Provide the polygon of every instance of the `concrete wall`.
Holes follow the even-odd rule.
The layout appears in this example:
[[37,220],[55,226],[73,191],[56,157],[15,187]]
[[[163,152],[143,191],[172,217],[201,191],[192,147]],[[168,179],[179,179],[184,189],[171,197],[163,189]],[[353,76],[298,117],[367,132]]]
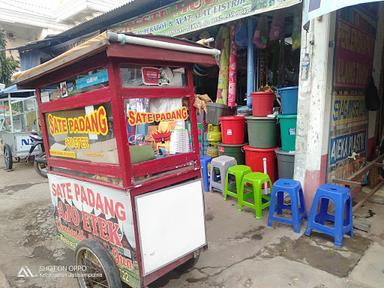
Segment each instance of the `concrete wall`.
[[[311,21],[308,31],[302,30],[302,37],[301,66],[299,84],[299,93],[296,144],[295,169],[294,177],[301,182],[304,188],[307,210],[311,207],[313,197],[318,186],[327,181],[327,169],[331,112],[334,57],[336,18],[336,12],[317,18]],[[380,5],[374,59],[373,75],[377,86],[379,89],[380,78],[383,72],[382,64],[384,37],[384,3],[381,1]],[[369,112],[368,142],[368,146],[372,146],[376,142],[378,112]],[[307,72],[303,65],[307,56],[310,60],[310,65]]]
[[[309,210],[316,188],[326,180],[326,173],[328,146],[332,83],[333,58],[334,54],[335,13],[331,13],[322,17],[312,20],[308,31],[302,30],[302,36],[301,67],[299,85],[299,93],[296,144],[295,167],[294,177],[301,182],[304,188],[307,207]],[[304,60],[309,57],[310,63],[308,71],[303,67]]]

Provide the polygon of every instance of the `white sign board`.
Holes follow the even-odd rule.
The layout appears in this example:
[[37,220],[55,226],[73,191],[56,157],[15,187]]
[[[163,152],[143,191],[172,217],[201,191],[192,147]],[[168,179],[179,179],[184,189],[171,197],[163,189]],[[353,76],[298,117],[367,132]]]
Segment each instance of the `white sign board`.
[[144,274],[147,275],[205,245],[206,241],[204,211],[204,204],[202,188],[200,180],[194,181],[153,192],[144,194],[135,198],[139,233]]

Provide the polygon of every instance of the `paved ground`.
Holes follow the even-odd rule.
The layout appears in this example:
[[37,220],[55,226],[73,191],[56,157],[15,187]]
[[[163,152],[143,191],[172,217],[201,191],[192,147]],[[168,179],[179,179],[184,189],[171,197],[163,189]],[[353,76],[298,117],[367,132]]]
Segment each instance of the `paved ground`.
[[[203,253],[195,267],[186,273],[173,272],[150,286],[154,288],[162,287],[167,288],[189,287],[194,288],[207,287],[228,288],[245,287],[303,287],[307,288],[360,287],[365,288],[384,287],[384,205],[368,203],[355,214],[372,225],[368,233],[356,231],[356,236],[352,239],[346,239],[342,249],[336,249],[328,239],[315,234],[310,238],[292,232],[290,228],[282,225],[276,225],[272,228],[266,227],[266,220],[256,220],[251,212],[238,212],[234,201],[224,201],[219,193],[206,193],[207,228],[209,249]],[[53,279],[49,278],[25,278],[17,277],[20,268],[26,266],[32,271],[37,271],[41,265],[70,265],[74,254],[53,236],[55,230],[50,208],[50,202],[46,180],[37,175],[32,166],[21,163],[15,165],[14,171],[8,172],[3,170],[1,161],[0,171],[0,288],[6,287],[7,283],[12,287],[53,288],[76,287],[76,282],[70,278]],[[384,190],[374,197],[379,202],[384,203]]]

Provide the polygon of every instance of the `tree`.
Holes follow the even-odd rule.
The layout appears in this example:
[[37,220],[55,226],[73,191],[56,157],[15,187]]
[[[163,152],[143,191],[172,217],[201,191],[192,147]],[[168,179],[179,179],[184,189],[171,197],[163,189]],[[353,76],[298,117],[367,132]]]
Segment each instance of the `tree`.
[[5,50],[7,41],[6,40],[6,36],[4,31],[0,29],[0,83],[2,83],[6,85],[7,86],[11,84],[11,77],[12,75],[16,70],[19,66],[19,62],[12,57],[8,57],[7,58]]

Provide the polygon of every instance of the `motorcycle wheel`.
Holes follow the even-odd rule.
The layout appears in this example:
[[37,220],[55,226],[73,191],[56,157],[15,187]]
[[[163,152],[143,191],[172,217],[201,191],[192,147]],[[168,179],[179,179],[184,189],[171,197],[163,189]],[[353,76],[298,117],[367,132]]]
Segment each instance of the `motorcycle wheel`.
[[4,159],[5,169],[7,170],[11,170],[13,166],[13,161],[11,148],[8,144],[4,145]]
[[41,176],[45,178],[47,178],[47,171],[48,173],[47,165],[44,163],[42,163],[34,162],[34,167],[37,173]]

